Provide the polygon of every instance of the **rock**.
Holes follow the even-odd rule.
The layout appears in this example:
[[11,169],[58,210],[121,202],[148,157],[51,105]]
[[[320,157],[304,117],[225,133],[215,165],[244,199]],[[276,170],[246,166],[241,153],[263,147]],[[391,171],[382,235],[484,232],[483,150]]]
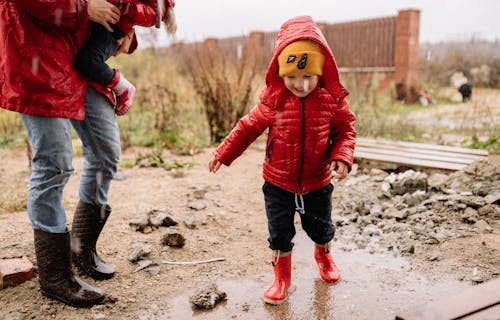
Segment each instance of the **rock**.
[[461,216],[463,222],[471,224],[476,223],[479,217],[477,211],[472,208],[468,207],[467,206]]
[[387,218],[393,218],[399,221],[404,219],[408,216],[408,212],[405,210],[398,210],[394,208],[384,211],[384,217]]
[[152,251],[150,247],[142,243],[138,243],[133,245],[132,250],[128,258],[129,261],[134,262],[140,260],[144,257],[148,256]]
[[[406,193],[412,193],[419,190],[427,191],[427,174],[420,172],[416,172],[412,170],[409,170],[399,174],[392,173],[384,179],[384,183],[389,183],[390,187],[390,193],[393,195],[402,195]],[[387,187],[388,186],[383,186],[383,193]]]
[[427,198],[427,195],[425,191],[421,190],[418,190],[411,194],[408,193],[404,194],[402,199],[404,203],[408,204],[407,205],[412,207],[415,206],[420,203],[425,199]]
[[215,284],[211,284],[206,287],[197,290],[197,291],[194,295],[189,298],[190,303],[194,308],[203,309],[213,309],[217,303],[223,300],[227,297],[226,293],[219,290]]
[[149,226],[149,217],[146,213],[146,215],[139,216],[132,219],[132,221],[128,224],[136,231],[142,231],[147,227]]
[[198,200],[196,201],[191,201],[188,203],[188,207],[193,210],[198,211],[202,210],[206,208],[206,206],[205,202]]
[[441,190],[447,183],[449,179],[449,176],[445,174],[439,173],[434,173],[429,176],[427,183],[428,183],[429,190],[430,189],[437,190]]
[[194,199],[204,199],[205,195],[208,191],[208,189],[209,189],[207,185],[197,185],[192,187],[194,190],[191,195]]
[[485,202],[489,204],[497,203],[500,199],[500,191],[496,191],[498,192],[494,192],[484,197]]
[[158,228],[160,226],[168,227],[177,225],[178,224],[168,212],[164,211],[156,210],[154,213],[150,214],[149,221],[151,226]]
[[490,204],[488,204],[478,209],[478,213],[480,216],[484,216],[489,218],[498,219],[500,218],[500,207],[496,205]]
[[196,219],[194,215],[192,215],[188,214],[184,219],[183,222],[185,226],[189,229],[195,229],[196,227]]
[[138,261],[138,266],[134,269],[133,273],[137,272],[146,268],[152,265],[153,263],[153,261],[148,259],[144,259],[146,260],[142,260]]
[[185,241],[186,241],[185,237],[176,230],[168,230],[161,238],[161,243],[168,246],[175,247],[182,247],[185,245]]
[[380,229],[376,226],[372,224],[368,224],[363,230],[362,234],[365,236],[380,236],[382,233]]
[[464,204],[465,204],[470,207],[477,208],[484,206],[486,203],[485,199],[481,197],[477,196],[459,196],[456,200]]
[[483,233],[489,233],[493,232],[493,228],[485,221],[483,220],[479,220],[479,221],[475,223],[475,227],[478,228],[479,231]]

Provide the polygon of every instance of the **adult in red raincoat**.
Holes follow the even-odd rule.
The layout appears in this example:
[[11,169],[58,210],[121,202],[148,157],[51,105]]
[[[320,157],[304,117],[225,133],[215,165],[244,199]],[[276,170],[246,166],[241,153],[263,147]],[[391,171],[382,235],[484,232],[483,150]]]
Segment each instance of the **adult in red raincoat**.
[[263,169],[265,205],[268,219],[269,245],[274,252],[273,262],[275,281],[264,295],[264,301],[274,304],[285,302],[291,279],[291,253],[293,246],[292,239],[295,235],[294,214],[299,211],[303,229],[315,243],[314,254],[322,279],[326,282],[337,282],[341,277],[329,251],[329,242],[333,239],[334,231],[331,219],[332,169],[337,172],[339,181],[345,178],[353,163],[356,138],[355,118],[346,99],[348,92],[341,84],[333,54],[320,30],[310,17],[302,16],[291,19],[283,24],[276,38],[274,52],[266,74],[266,86],[262,92],[258,103],[235,127],[215,151],[214,156],[208,167],[214,173],[222,164],[229,165],[259,136],[268,128],[268,135]]
[[[76,55],[90,34],[90,20],[99,23],[111,30],[110,25],[120,20],[120,10],[104,0],[2,0],[0,4],[0,108],[20,113],[31,145],[34,151],[28,196],[27,210],[33,230],[40,286],[42,292],[67,304],[78,307],[87,307],[101,302],[105,296],[101,290],[89,285],[73,274],[71,267],[72,252],[82,271],[93,278],[102,279],[110,278],[114,272],[113,266],[101,260],[95,250],[96,241],[111,211],[107,201],[107,194],[120,157],[120,139],[113,106],[108,98],[91,87],[87,88],[87,81],[77,73],[73,66]],[[72,150],[71,125],[82,140],[85,161],[79,191],[80,199],[73,219],[72,234],[67,230],[65,211],[62,204],[63,189],[74,170],[72,166]],[[128,49],[130,42],[125,42],[121,50]]]

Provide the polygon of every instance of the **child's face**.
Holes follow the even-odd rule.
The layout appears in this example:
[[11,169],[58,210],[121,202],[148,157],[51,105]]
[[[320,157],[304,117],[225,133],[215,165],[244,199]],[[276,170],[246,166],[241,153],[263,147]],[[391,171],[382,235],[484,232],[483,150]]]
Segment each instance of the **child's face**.
[[304,74],[299,73],[287,75],[283,77],[284,81],[285,87],[295,95],[300,98],[305,97],[311,93],[315,89],[318,84],[319,77],[317,75],[309,74]]

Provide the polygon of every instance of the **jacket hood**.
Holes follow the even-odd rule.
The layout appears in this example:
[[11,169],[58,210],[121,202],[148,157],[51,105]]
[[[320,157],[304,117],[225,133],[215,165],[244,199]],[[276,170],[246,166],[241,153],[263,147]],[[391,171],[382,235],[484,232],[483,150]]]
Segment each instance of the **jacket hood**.
[[266,87],[260,96],[265,100],[275,105],[281,105],[286,89],[282,80],[279,76],[278,71],[279,67],[278,62],[278,57],[282,50],[290,43],[300,40],[311,40],[316,42],[321,45],[325,61],[323,69],[323,74],[320,78],[319,86],[325,88],[339,103],[349,92],[342,86],[339,79],[338,70],[333,53],[319,28],[310,16],[298,16],[287,21],[282,25],[276,38],[274,52],[266,73]]

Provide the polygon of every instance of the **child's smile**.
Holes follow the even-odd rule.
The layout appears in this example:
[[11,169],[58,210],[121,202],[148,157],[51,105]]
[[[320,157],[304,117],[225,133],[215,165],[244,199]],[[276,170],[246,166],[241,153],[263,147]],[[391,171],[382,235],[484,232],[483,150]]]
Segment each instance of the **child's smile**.
[[283,77],[284,81],[285,87],[295,95],[300,98],[305,97],[311,93],[315,89],[318,84],[319,77],[317,75],[309,74],[296,73],[294,74],[287,75]]

